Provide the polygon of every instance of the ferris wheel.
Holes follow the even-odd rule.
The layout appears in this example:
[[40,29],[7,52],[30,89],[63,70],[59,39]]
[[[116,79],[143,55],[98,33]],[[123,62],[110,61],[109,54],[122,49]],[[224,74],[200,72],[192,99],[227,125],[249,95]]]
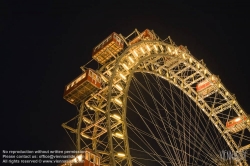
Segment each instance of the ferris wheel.
[[210,72],[203,61],[196,60],[186,47],[177,45],[169,38],[162,40],[152,31],[147,29],[141,33],[136,30],[126,37],[114,32],[93,49],[92,57],[102,66],[96,70],[84,67],[83,73],[65,87],[64,99],[77,107],[78,115],[62,125],[70,136],[77,150],[90,149],[101,158],[99,165],[126,165],[130,166],[155,165],[174,165],[178,166],[205,165],[248,165],[249,155],[247,151],[250,147],[250,118],[238,103],[234,95],[228,91],[217,76]]

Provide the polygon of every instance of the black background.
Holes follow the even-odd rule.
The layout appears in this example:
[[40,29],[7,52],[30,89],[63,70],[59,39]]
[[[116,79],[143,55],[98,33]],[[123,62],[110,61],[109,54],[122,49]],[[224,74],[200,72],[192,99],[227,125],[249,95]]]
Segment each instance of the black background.
[[[76,108],[62,99],[64,86],[81,73],[80,66],[91,60],[92,49],[114,31],[127,37],[136,27],[140,32],[147,28],[152,29],[163,39],[170,36],[177,45],[186,45],[192,54],[198,59],[203,59],[207,66],[214,74],[219,75],[223,83],[234,94],[245,111],[250,114],[249,97],[249,45],[250,29],[248,16],[250,12],[247,3],[228,1],[224,3],[205,1],[199,4],[187,2],[149,1],[142,2],[132,1],[93,1],[89,2],[83,1],[59,1],[54,0],[32,1],[1,1],[0,10],[0,16],[1,24],[0,28],[1,88],[1,148],[6,150],[45,149],[58,150],[75,149],[61,125],[77,114]],[[94,63],[91,67],[96,68],[98,64]]]

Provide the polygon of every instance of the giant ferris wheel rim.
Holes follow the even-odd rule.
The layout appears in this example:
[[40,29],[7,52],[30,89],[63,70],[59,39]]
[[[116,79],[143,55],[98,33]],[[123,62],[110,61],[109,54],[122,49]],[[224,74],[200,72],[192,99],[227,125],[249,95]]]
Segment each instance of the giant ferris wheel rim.
[[[224,133],[223,127],[225,130],[225,125],[220,122],[219,118],[216,118],[216,113],[219,113],[229,105],[233,105],[236,110],[236,114],[240,116],[241,115],[246,115],[246,114],[238,103],[234,98],[234,95],[229,92],[221,82],[215,86],[216,91],[223,91],[229,100],[230,104],[223,104],[226,106],[218,106],[216,112],[211,115],[212,110],[211,109],[203,98],[200,98],[199,96],[191,86],[192,85],[179,85],[179,83],[177,87],[193,100],[197,102],[197,98],[199,98],[199,102],[203,104],[197,104],[205,113],[209,118],[208,118],[216,127],[221,134],[224,135],[223,137],[232,151],[237,152],[241,151],[240,147],[239,147],[233,142],[229,132]],[[151,58],[169,56],[174,59],[174,58],[180,62],[189,64],[197,73],[201,74],[204,78],[200,79],[202,80],[206,79],[208,74],[209,76],[213,75],[205,65],[199,61],[189,52],[185,54],[185,58],[180,54],[177,53],[176,55],[166,50],[165,52],[159,53],[152,52],[147,55],[142,55],[143,57],[136,62],[128,71],[128,75],[125,89],[122,95],[124,95],[123,102],[122,104],[126,105],[127,101],[127,96],[131,80],[135,72],[147,72],[153,74],[162,78],[175,85],[174,79],[179,79],[178,75],[172,75],[172,79],[167,78],[166,73],[162,74],[158,72],[154,72],[145,70],[138,70],[138,66],[142,63],[146,61]],[[113,72],[110,79],[108,83],[108,91],[111,92],[112,88],[115,86],[114,82],[114,78],[117,77],[117,73],[118,73],[117,69],[124,68],[121,63],[128,57],[128,53],[134,51],[132,50],[138,49],[139,46],[144,47],[145,51],[147,50],[146,46],[151,45],[151,46],[155,44],[161,46],[163,46],[168,49],[170,45],[174,49],[178,49],[178,46],[161,41],[157,40],[148,40],[146,41],[141,41],[136,43],[129,46],[124,50],[122,52],[117,58],[114,62],[110,62],[111,64],[114,63],[113,68]],[[126,107],[122,107],[123,113],[122,119],[124,122],[122,124],[126,132]],[[111,102],[112,94],[108,93],[107,108],[109,111]],[[110,63],[105,63],[98,71],[101,73],[105,72],[106,67]],[[128,148],[126,153],[130,158],[129,150]],[[109,130],[109,140],[112,136]],[[108,111],[106,118],[109,119],[109,113]],[[195,69],[199,64],[199,68],[197,70]],[[193,67],[192,63],[196,64]],[[247,130],[250,130],[249,125]],[[244,162],[245,166],[248,164]],[[126,144],[128,145],[128,139],[127,142]],[[95,93],[92,97],[96,95]],[[185,88],[181,87],[185,86]],[[128,165],[132,165],[131,163]],[[114,161],[114,154],[113,159]],[[80,135],[80,133],[77,134]]]

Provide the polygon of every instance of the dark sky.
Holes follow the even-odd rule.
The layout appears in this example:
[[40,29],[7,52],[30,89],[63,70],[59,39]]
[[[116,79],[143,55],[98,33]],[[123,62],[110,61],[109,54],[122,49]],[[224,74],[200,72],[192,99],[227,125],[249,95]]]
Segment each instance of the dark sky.
[[[92,49],[114,31],[127,37],[136,27],[140,32],[147,28],[152,29],[164,40],[169,35],[177,45],[186,45],[192,54],[198,59],[203,59],[208,67],[214,74],[219,75],[223,83],[232,93],[236,94],[237,99],[246,112],[250,113],[249,98],[250,100],[249,89],[250,78],[249,71],[249,45],[250,29],[248,16],[250,12],[247,4],[228,1],[224,4],[208,1],[202,5],[178,2],[174,4],[166,1],[154,1],[129,3],[125,1],[119,2],[95,1],[87,2],[83,0],[77,2],[48,0],[38,1],[15,1],[3,0],[0,6],[0,16],[1,24],[0,28],[1,88],[1,148],[6,150],[21,149],[61,149],[74,148],[61,124],[76,115],[76,108],[63,100],[64,86],[81,73],[80,66],[91,60]],[[98,66],[94,63],[93,67]]]

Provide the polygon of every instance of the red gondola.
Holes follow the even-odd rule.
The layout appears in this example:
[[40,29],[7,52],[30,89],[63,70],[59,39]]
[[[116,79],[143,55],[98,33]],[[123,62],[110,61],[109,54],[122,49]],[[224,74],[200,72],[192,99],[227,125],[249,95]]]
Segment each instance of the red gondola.
[[99,89],[101,89],[101,79],[99,75],[93,70],[91,69],[89,69],[84,73],[79,76],[65,87],[64,96],[63,96],[65,100],[66,100],[72,104],[76,105],[78,104],[84,99],[88,97],[95,91]]

